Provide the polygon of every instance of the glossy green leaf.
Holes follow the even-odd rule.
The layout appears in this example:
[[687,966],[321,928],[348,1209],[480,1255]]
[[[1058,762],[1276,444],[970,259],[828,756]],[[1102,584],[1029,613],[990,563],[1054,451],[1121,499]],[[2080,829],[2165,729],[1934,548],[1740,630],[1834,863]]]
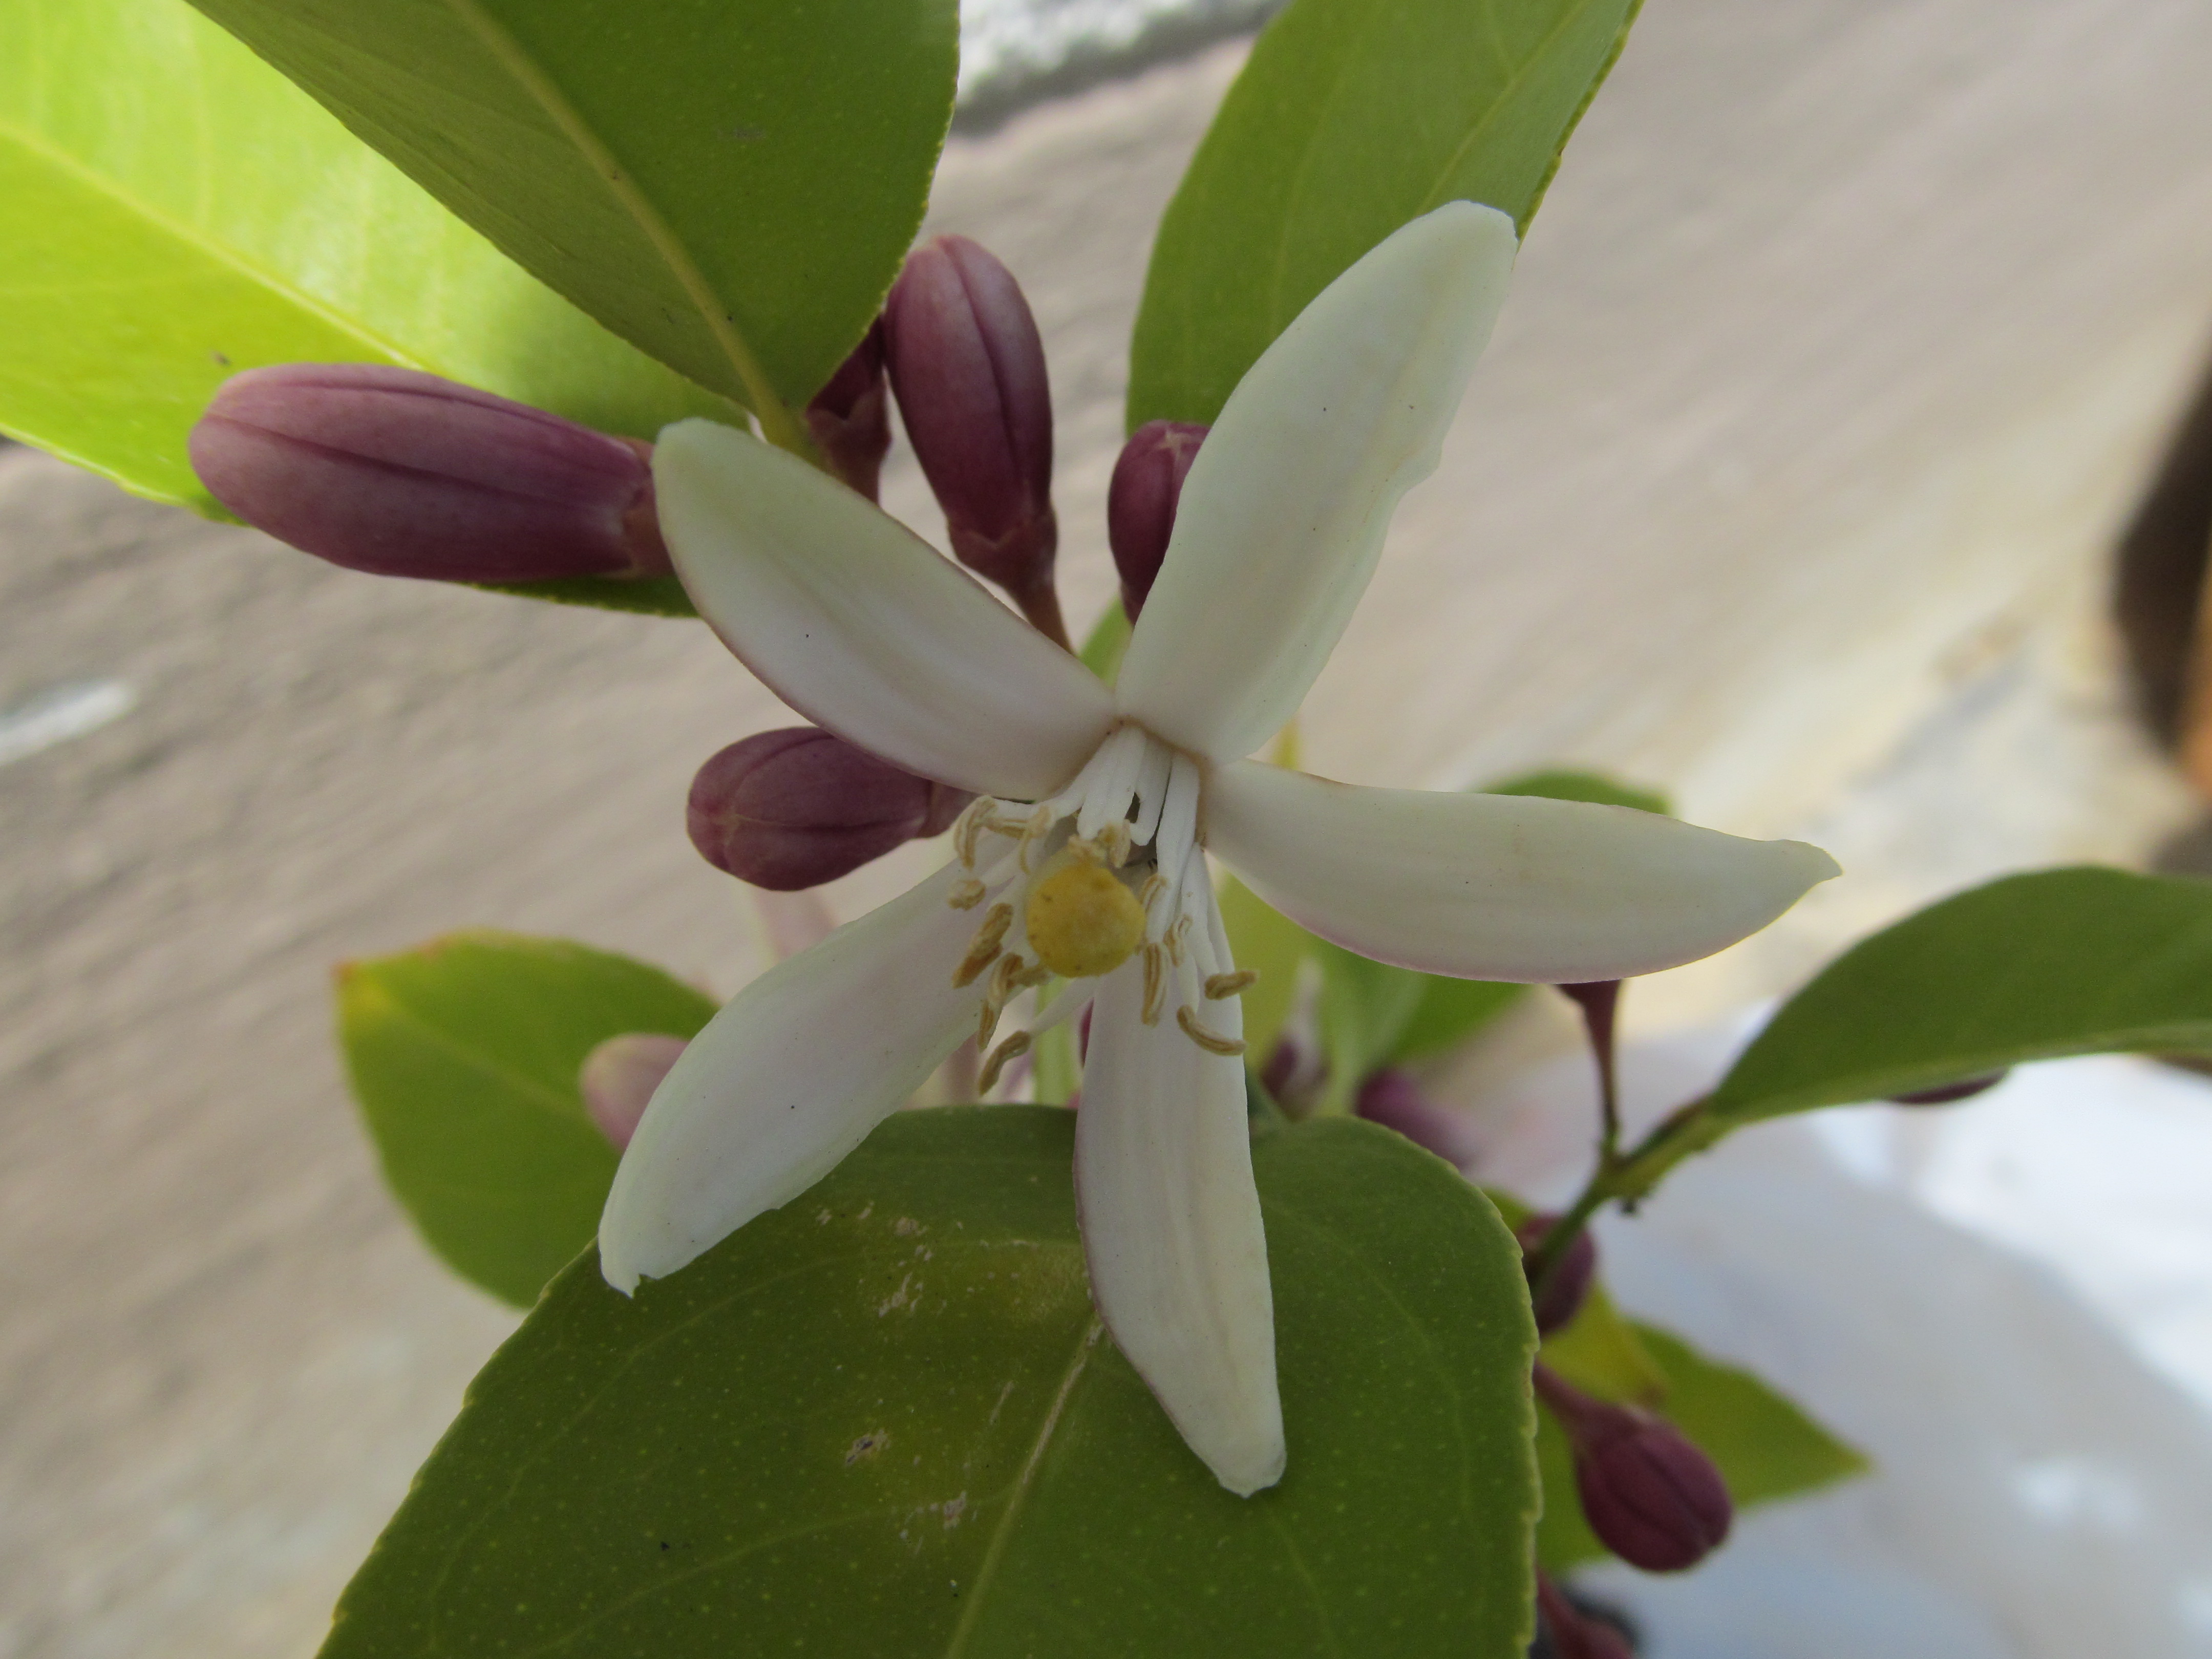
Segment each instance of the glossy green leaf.
[[1931,1088],[2037,1060],[2093,1052],[2212,1052],[2212,883],[2080,866],[2009,877],[1939,902],[1851,947],[1787,1002],[1739,1059],[1713,1094],[1711,1110],[1723,1121],[1744,1121]]
[[711,999],[645,963],[568,942],[474,931],[450,936],[405,954],[349,964],[337,975],[339,1032],[351,1080],[390,1184],[430,1246],[459,1273],[500,1297],[523,1306],[593,1237],[617,1158],[586,1113],[576,1079],[584,1057],[603,1039],[630,1031],[692,1036],[716,1009]]
[[[1638,1322],[1620,1322],[1607,1307],[1604,1313],[1629,1333],[1645,1365],[1655,1365],[1664,1379],[1664,1391],[1655,1401],[1638,1377],[1638,1371],[1559,1366],[1563,1376],[1598,1397],[1640,1402],[1661,1412],[1715,1461],[1739,1510],[1819,1489],[1866,1470],[1868,1461],[1781,1395],[1746,1370],[1711,1361],[1674,1335]],[[1572,1457],[1565,1437],[1548,1413],[1540,1413],[1537,1443],[1546,1507],[1537,1534],[1537,1556],[1547,1570],[1554,1572],[1607,1554],[1583,1520],[1573,1482]],[[1553,1361],[1567,1332],[1546,1343],[1545,1358]]]
[[1290,1468],[1281,1485],[1246,1501],[1226,1494],[1188,1450],[1091,1315],[1068,1176],[1073,1115],[1046,1108],[952,1108],[896,1115],[822,1184],[629,1302],[605,1286],[589,1255],[567,1272],[486,1370],[343,1602],[325,1657],[542,1653],[705,1656],[805,1653],[887,1659],[1017,1659],[1047,1655],[1520,1659],[1528,1635],[1529,1527],[1535,1503],[1527,1372],[1533,1341],[1516,1249],[1492,1209],[1446,1166],[1382,1129],[1341,1121],[1273,1132],[1255,1143],[1274,1285]]
[[499,253],[247,50],[179,0],[0,0],[0,198],[8,230],[0,263],[0,428],[152,498],[219,513],[190,471],[185,436],[218,385],[237,369],[295,360],[396,362],[436,372],[613,431],[649,436],[668,420],[729,407],[624,344]]
[[1525,231],[1571,131],[1620,50],[1640,0],[1296,0],[1262,33],[1173,198],[1156,240],[1133,344],[1128,427],[1159,417],[1210,423],[1249,366],[1322,289],[1396,228],[1451,199],[1474,199],[1511,213]]
[[783,406],[804,404],[868,327],[920,223],[951,107],[957,48],[957,0],[195,0],[507,253],[611,330],[704,386],[750,405],[780,441],[793,431]]

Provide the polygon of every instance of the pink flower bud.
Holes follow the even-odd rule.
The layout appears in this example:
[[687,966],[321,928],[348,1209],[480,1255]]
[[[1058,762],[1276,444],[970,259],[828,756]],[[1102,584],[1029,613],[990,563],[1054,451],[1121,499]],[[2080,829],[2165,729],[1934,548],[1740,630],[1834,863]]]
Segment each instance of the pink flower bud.
[[647,443],[602,434],[535,409],[413,370],[366,364],[291,364],[244,372],[226,381],[190,434],[189,458],[204,484],[230,511],[279,539],[345,568],[376,574],[474,582],[671,574],[672,568],[655,520]]
[[1531,1659],[1634,1659],[1635,1649],[1626,1635],[1604,1619],[1584,1612],[1547,1577],[1540,1573],[1537,1578],[1537,1599],[1540,1619],[1538,1641],[1530,1650]]
[[1578,1231],[1540,1291],[1533,1279],[1535,1261],[1547,1235],[1559,1218],[1539,1213],[1529,1217],[1516,1231],[1523,1249],[1524,1269],[1530,1273],[1534,1318],[1540,1335],[1547,1336],[1570,1324],[1582,1309],[1595,1276],[1597,1259],[1596,1243],[1586,1227]]
[[1109,541],[1121,580],[1122,600],[1127,614],[1133,623],[1161,567],[1168,546],[1183,483],[1209,428],[1203,425],[1157,420],[1142,425],[1125,443],[1110,480],[1107,506]]
[[590,1051],[580,1069],[579,1087],[592,1120],[618,1151],[626,1148],[651,1098],[687,1045],[685,1039],[660,1033],[627,1033],[605,1040]]
[[1599,1540],[1629,1565],[1653,1572],[1680,1571],[1696,1565],[1726,1539],[1732,1522],[1732,1503],[1722,1477],[1707,1455],[1665,1419],[1639,1408],[1602,1402],[1580,1392],[1540,1364],[1534,1369],[1537,1391],[1565,1431],[1574,1449],[1577,1485],[1586,1521]]
[[848,872],[915,837],[946,830],[972,797],[902,771],[815,727],[797,727],[761,733],[726,748],[708,761],[695,778],[689,799],[688,825],[694,845],[711,864],[757,886],[787,891],[811,887]]
[[1367,1077],[1355,1097],[1354,1111],[1358,1115],[1391,1129],[1456,1166],[1465,1168],[1476,1161],[1480,1150],[1474,1120],[1471,1115],[1431,1101],[1409,1073],[1397,1067],[1387,1067]]
[[872,501],[878,499],[880,467],[891,443],[883,322],[878,317],[854,349],[807,405],[804,416],[809,433],[836,474],[852,488]]
[[1052,577],[1058,534],[1050,498],[1053,433],[1046,362],[1034,319],[1013,276],[981,246],[962,236],[941,236],[914,250],[889,297],[884,313],[889,374],[916,456],[945,513],[954,552],[963,563],[1004,587],[1038,626],[1064,641],[1065,627],[1047,628],[1041,614],[1046,605],[1059,623]]
[[1890,1097],[1894,1103],[1910,1106],[1933,1106],[1952,1103],[1978,1096],[2003,1082],[2008,1075],[2008,1068],[1990,1073],[1925,1090],[1911,1091]]

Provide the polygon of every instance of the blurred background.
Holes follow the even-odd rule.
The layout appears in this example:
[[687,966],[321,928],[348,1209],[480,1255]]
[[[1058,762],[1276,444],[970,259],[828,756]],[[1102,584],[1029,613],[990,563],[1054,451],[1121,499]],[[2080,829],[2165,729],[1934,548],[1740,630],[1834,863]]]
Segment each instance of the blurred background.
[[[1370,596],[1304,713],[1308,767],[1354,781],[1455,788],[1544,764],[1579,764],[1670,790],[1684,817],[1737,833],[1815,840],[1848,871],[1770,932],[1717,959],[1638,986],[1628,1021],[1646,1036],[1709,1024],[1791,985],[1840,944],[1933,896],[2003,870],[2088,859],[2143,866],[2202,858],[2201,807],[2166,751],[2212,514],[2212,415],[2196,404],[2212,331],[2212,8],[2179,0],[1653,0],[1563,165],[1439,473],[1407,501]],[[342,574],[251,533],[147,505],[30,450],[0,447],[0,1658],[301,1655],[512,1315],[444,1273],[385,1195],[341,1080],[329,1029],[331,967],[472,924],[568,935],[653,960],[726,995],[765,959],[751,908],[686,842],[682,805],[691,771],[718,746],[789,718],[701,627]],[[1157,218],[1267,7],[1257,0],[970,0],[958,122],[930,216],[994,249],[1024,283],[1051,353],[1065,600],[1079,629],[1112,593],[1102,500],[1121,434],[1127,342]],[[1445,1085],[1466,1097],[1560,1048],[1565,1025],[1524,1018]],[[915,847],[828,890],[842,915],[903,884],[930,849]],[[912,463],[896,450],[884,505],[935,539],[943,526]],[[2151,1361],[2212,1396],[2212,1318]]]

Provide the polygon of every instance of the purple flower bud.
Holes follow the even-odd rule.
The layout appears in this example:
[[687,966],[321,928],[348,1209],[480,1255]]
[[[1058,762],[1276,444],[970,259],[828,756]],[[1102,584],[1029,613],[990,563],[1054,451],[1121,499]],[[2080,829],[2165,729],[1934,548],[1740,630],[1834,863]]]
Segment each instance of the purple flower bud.
[[878,499],[880,468],[891,441],[885,371],[884,331],[879,317],[854,350],[807,405],[804,416],[810,434],[836,474],[851,487],[872,501]]
[[1524,1270],[1530,1273],[1534,1317],[1540,1335],[1547,1336],[1568,1326],[1582,1309],[1595,1276],[1598,1255],[1595,1239],[1586,1227],[1578,1231],[1540,1291],[1533,1280],[1535,1261],[1546,1237],[1559,1218],[1538,1213],[1528,1217],[1516,1231],[1523,1250]]
[[690,795],[687,823],[693,843],[711,864],[757,886],[787,891],[811,887],[854,870],[915,836],[938,834],[951,823],[972,797],[900,770],[817,727],[796,727],[763,732],[729,746],[709,759],[696,776]]
[[1139,427],[1124,445],[1110,480],[1107,506],[1109,541],[1121,580],[1123,605],[1133,623],[1164,560],[1183,483],[1209,428],[1204,425],[1156,420]]
[[627,1146],[653,1095],[688,1044],[685,1039],[660,1033],[627,1033],[606,1039],[591,1050],[580,1069],[579,1084],[586,1107],[593,1121],[618,1151]]
[[1058,532],[1050,496],[1054,431],[1045,357],[1032,314],[1012,275],[981,246],[962,236],[941,236],[914,250],[890,293],[884,313],[889,374],[916,456],[945,513],[954,552],[963,563],[1004,587],[1039,628],[1066,643],[1052,580]]
[[1889,1097],[1894,1103],[1911,1106],[1929,1106],[1948,1104],[1979,1095],[2003,1082],[2008,1075],[2008,1068],[1993,1073],[1929,1089],[1895,1095]]
[[1601,1401],[1577,1390],[1540,1364],[1534,1375],[1537,1391],[1566,1433],[1574,1449],[1577,1491],[1589,1529],[1608,1549],[1632,1565],[1653,1572],[1680,1571],[1694,1565],[1725,1540],[1732,1522],[1732,1502],[1718,1471],[1706,1455],[1664,1419],[1638,1408]]
[[1634,1659],[1636,1650],[1628,1637],[1605,1619],[1587,1613],[1541,1572],[1537,1576],[1537,1598],[1540,1622],[1538,1641],[1530,1650],[1531,1659]]
[[189,458],[204,484],[230,511],[277,538],[343,567],[374,574],[473,582],[526,581],[572,577],[666,575],[672,570],[654,515],[647,443],[599,433],[538,410],[410,369],[366,364],[292,364],[243,372],[224,383],[190,434]]
[[1472,1115],[1431,1101],[1410,1073],[1400,1068],[1387,1067],[1367,1077],[1355,1097],[1354,1111],[1358,1115],[1392,1129],[1456,1166],[1465,1168],[1475,1161],[1480,1149]]

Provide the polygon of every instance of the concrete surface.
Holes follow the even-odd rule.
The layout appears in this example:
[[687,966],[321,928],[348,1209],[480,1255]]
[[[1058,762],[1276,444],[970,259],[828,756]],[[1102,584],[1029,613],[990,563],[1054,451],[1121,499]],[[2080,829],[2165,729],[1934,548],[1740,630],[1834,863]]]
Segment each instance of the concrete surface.
[[[1450,787],[1543,761],[1587,762],[1674,788],[1687,815],[1725,829],[1821,839],[1853,872],[1761,941],[1638,990],[1642,1024],[1686,1021],[1789,982],[1838,941],[1922,898],[1997,869],[2075,857],[2136,858],[2192,816],[2187,798],[2130,724],[2104,605],[2103,557],[2197,369],[2212,316],[2212,14],[2197,0],[1659,0],[1577,139],[1523,258],[1514,297],[1437,479],[1409,500],[1368,605],[1307,708],[1309,763],[1355,781]],[[0,714],[61,686],[117,680],[137,702],[111,724],[0,767],[0,1659],[299,1655],[510,1316],[441,1274],[385,1199],[341,1087],[326,1030],[329,966],[470,923],[575,935],[733,989],[757,961],[745,908],[684,842],[680,806],[690,769],[720,743],[786,718],[700,629],[361,578],[138,502],[33,453],[0,454]],[[1154,219],[1237,58],[1234,46],[1037,111],[949,153],[933,217],[994,246],[1029,285],[1053,355],[1071,615],[1087,618],[1110,591],[1098,513],[1117,438],[1125,343]],[[839,884],[847,912],[897,885],[919,849]],[[934,532],[917,478],[900,465],[887,504]]]

